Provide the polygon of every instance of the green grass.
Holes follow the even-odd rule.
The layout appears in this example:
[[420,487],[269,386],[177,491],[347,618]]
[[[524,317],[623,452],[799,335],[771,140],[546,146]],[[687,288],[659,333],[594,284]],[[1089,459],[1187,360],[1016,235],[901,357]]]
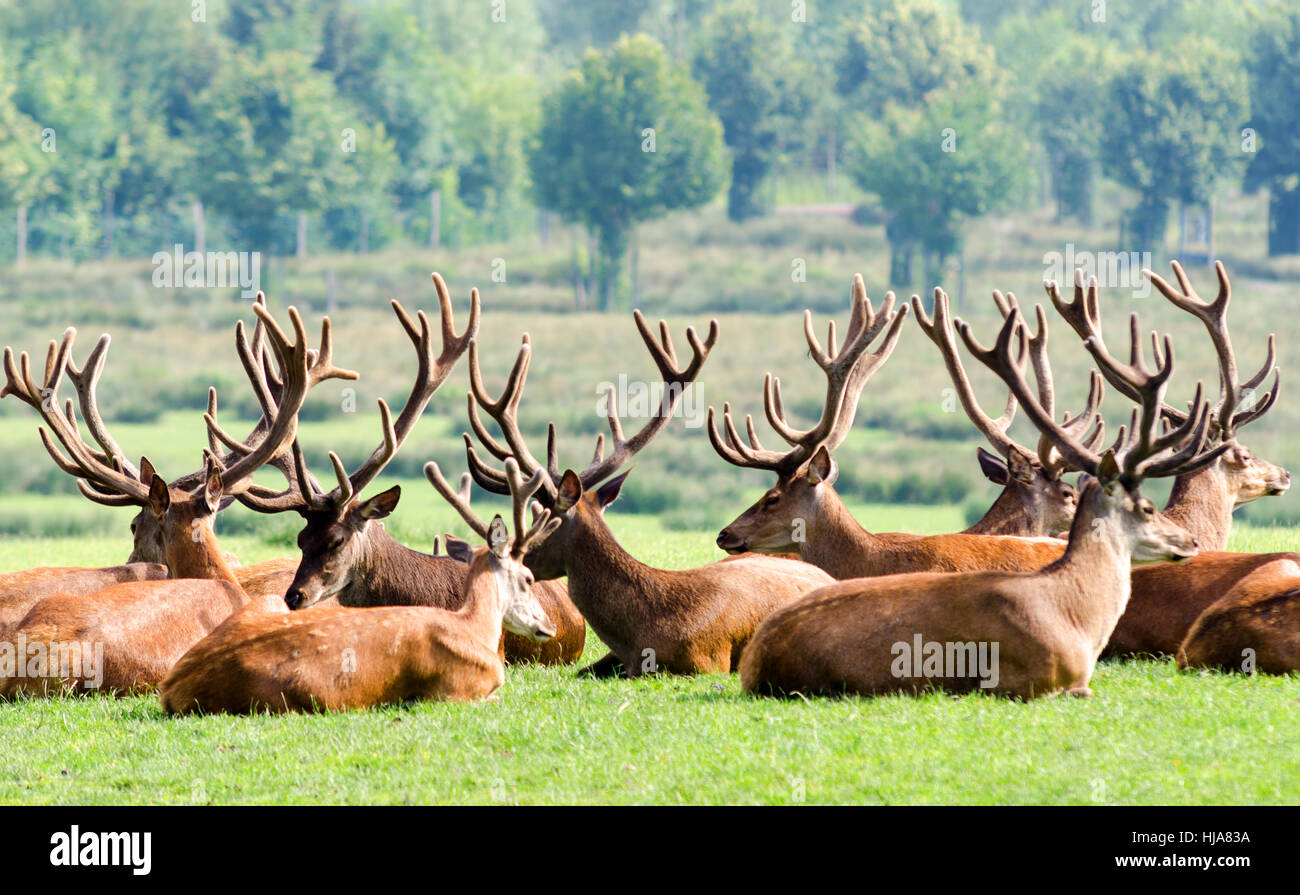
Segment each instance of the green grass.
[[[1300,796],[1300,679],[1179,673],[1170,661],[1102,662],[1093,678],[1094,700],[1048,699],[1026,704],[983,695],[793,700],[754,699],[741,694],[736,676],[652,677],[629,681],[579,681],[571,668],[510,668],[498,702],[467,705],[434,704],[317,716],[168,718],[152,697],[63,699],[0,704],[0,803],[764,803],[1018,803],[1123,804],[1294,803]],[[652,516],[612,514],[610,523],[630,550],[650,563],[683,568],[718,557],[708,532],[670,531]],[[118,562],[130,547],[124,533],[101,537],[0,540],[0,571],[43,563]],[[882,528],[949,531],[961,518],[960,507],[895,507],[853,506],[857,518]],[[1294,549],[1300,542],[1294,531],[1240,526],[1234,531],[1232,549]],[[223,546],[251,562],[288,551],[259,536],[224,536]],[[597,659],[603,650],[593,636],[584,660]]]

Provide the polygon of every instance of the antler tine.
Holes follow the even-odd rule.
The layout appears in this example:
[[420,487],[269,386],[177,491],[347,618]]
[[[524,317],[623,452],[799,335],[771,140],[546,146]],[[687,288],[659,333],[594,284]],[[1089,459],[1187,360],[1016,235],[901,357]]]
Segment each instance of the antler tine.
[[98,407],[96,390],[106,359],[111,338],[106,332],[99,339],[88,356],[84,366],[78,370],[69,352],[66,363],[66,372],[77,394],[82,416],[92,436],[101,447],[107,457],[119,458],[123,471],[138,479],[139,471],[126,457],[105,426]]
[[[1029,452],[1008,436],[1007,431],[1013,419],[1017,406],[1014,394],[1009,391],[1003,414],[996,420],[989,417],[979,404],[957,349],[953,333],[948,294],[936,286],[934,290],[934,319],[925,314],[919,295],[912,295],[910,304],[918,325],[939,350],[957,394],[959,401],[970,420],[997,452],[1006,458],[1014,447]],[[995,290],[992,296],[1004,318],[1010,314],[1014,306],[1006,301],[1001,293]],[[1019,332],[1019,355],[1018,368],[1023,371],[1027,348],[1023,327]]]
[[673,348],[666,321],[660,321],[660,340],[656,340],[639,309],[633,311],[634,322],[661,375],[664,387],[659,409],[642,428],[629,438],[625,437],[615,406],[612,391],[607,402],[610,452],[604,459],[594,461],[578,475],[585,490],[611,476],[634,455],[646,446],[669,422],[684,391],[695,379],[718,339],[719,325],[716,319],[711,320],[707,337],[702,341],[693,326],[687,327],[686,336],[692,350],[692,359],[685,369],[681,368]]
[[[518,424],[518,409],[524,390],[531,361],[531,338],[526,332],[522,337],[520,349],[499,397],[494,401],[488,396],[481,374],[477,343],[472,342],[469,347],[470,391],[468,401],[468,411],[471,428],[489,453],[502,461],[512,456],[523,470],[530,475],[540,469],[545,469],[528,448]],[[481,486],[496,493],[507,494],[507,480],[502,472],[486,466],[472,451],[472,441],[466,436],[471,473]],[[477,412],[479,406],[498,425],[506,442],[504,446],[489,434]],[[557,495],[556,480],[548,475],[542,486],[549,501]]]
[[1180,263],[1172,260],[1171,265],[1179,286],[1178,290],[1154,272],[1144,269],[1143,273],[1172,304],[1201,320],[1214,346],[1219,366],[1220,388],[1218,404],[1211,411],[1222,439],[1232,441],[1238,428],[1262,414],[1253,408],[1241,414],[1236,411],[1248,393],[1258,387],[1274,368],[1276,360],[1274,335],[1269,336],[1265,363],[1256,374],[1244,383],[1239,382],[1238,370],[1227,322],[1227,313],[1231,298],[1231,287],[1225,267],[1221,261],[1216,261],[1215,268],[1218,281],[1218,293],[1213,301],[1204,301],[1197,293]]
[[[50,341],[47,352],[43,385],[38,387],[32,376],[30,355],[21,352],[16,363],[12,348],[6,347],[3,354],[6,384],[0,391],[0,397],[12,394],[37,411],[46,425],[38,429],[44,447],[58,467],[67,474],[88,481],[95,496],[118,503],[110,494],[121,495],[126,503],[144,507],[148,502],[148,486],[140,483],[138,471],[133,475],[126,473],[127,464],[119,451],[114,459],[111,448],[100,454],[82,438],[70,400],[64,412],[59,411],[57,394],[63,374],[67,370],[76,334],[76,329],[69,326],[60,342]],[[93,364],[88,361],[83,382],[91,386]],[[62,447],[61,452],[51,439],[50,431]],[[99,427],[98,412],[94,411]]]
[[729,403],[724,403],[723,418],[726,437],[725,443],[717,430],[714,407],[709,407],[707,421],[709,439],[714,448],[722,457],[735,466],[767,470],[783,473],[797,468],[800,459],[795,451],[784,452],[763,450],[753,435],[752,416],[747,415],[746,422],[751,439],[752,447],[747,447],[741,439],[734,425]]
[[437,463],[430,460],[424,467],[424,472],[427,479],[445,500],[453,507],[476,534],[485,540],[489,539],[489,526],[471,510],[469,501],[462,492],[452,488],[443,475]]
[[1013,307],[1005,320],[992,350],[982,347],[973,336],[970,325],[960,318],[954,319],[954,324],[971,354],[1001,378],[1010,388],[1029,418],[1042,433],[1048,436],[1062,456],[1077,468],[1095,474],[1101,458],[1060,425],[1047,413],[1026,381],[1026,371],[1017,367],[1011,356],[1012,344],[1017,328],[1024,326],[1020,310]]

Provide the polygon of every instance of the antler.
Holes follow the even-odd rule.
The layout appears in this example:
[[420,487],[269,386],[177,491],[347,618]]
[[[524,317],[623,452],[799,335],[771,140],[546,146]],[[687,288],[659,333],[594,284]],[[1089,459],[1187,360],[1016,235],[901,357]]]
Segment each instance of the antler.
[[[1171,264],[1181,292],[1152,271],[1144,269],[1143,273],[1171,303],[1201,320],[1210,336],[1218,357],[1220,380],[1220,394],[1218,402],[1211,412],[1222,440],[1234,439],[1237,429],[1256,419],[1270,408],[1278,396],[1280,385],[1280,371],[1276,370],[1275,334],[1269,334],[1265,364],[1244,384],[1239,381],[1235,354],[1231,342],[1226,319],[1232,290],[1222,261],[1214,263],[1219,284],[1218,294],[1212,302],[1203,301],[1193,288],[1181,264],[1175,260]],[[1237,409],[1245,395],[1254,391],[1271,373],[1275,373],[1273,387],[1262,400],[1256,401],[1252,407],[1238,414]]]
[[[652,440],[669,422],[686,387],[695,379],[717,340],[720,326],[712,319],[707,337],[702,341],[694,327],[687,327],[686,336],[692,350],[692,359],[684,369],[680,363],[665,320],[659,321],[660,338],[656,339],[640,311],[634,311],[634,322],[661,375],[663,390],[659,408],[644,426],[630,438],[625,436],[612,389],[606,394],[608,423],[610,431],[610,455],[604,456],[605,436],[598,435],[591,463],[578,475],[585,490],[609,477]],[[499,460],[514,459],[525,473],[546,472],[541,484],[542,503],[553,505],[560,477],[554,422],[548,425],[547,463],[544,467],[529,450],[518,425],[518,410],[531,360],[531,338],[525,334],[517,357],[500,396],[494,400],[489,397],[483,382],[476,347],[470,349],[470,393],[467,400],[470,426],[486,451]],[[507,476],[479,458],[469,433],[464,434],[470,471],[479,486],[494,493],[509,493]],[[504,445],[488,432],[478,413],[479,407],[499,425]]]
[[[1228,448],[1225,444],[1203,453],[1209,407],[1202,397],[1202,386],[1198,383],[1187,422],[1156,436],[1155,429],[1160,419],[1164,393],[1173,367],[1172,341],[1165,337],[1163,357],[1157,356],[1157,370],[1148,371],[1141,356],[1141,345],[1135,331],[1132,364],[1112,364],[1110,374],[1121,380],[1139,403],[1141,412],[1135,411],[1131,429],[1127,434],[1122,426],[1117,445],[1121,447],[1121,467],[1127,483],[1133,487],[1145,477],[1181,474],[1207,465]],[[973,338],[970,325],[960,319],[955,322],[969,351],[1007,383],[1031,420],[1070,463],[1095,476],[1101,457],[1095,450],[1055,422],[1026,382],[1024,371],[1017,368],[1011,357],[1011,347],[1016,327],[1024,324],[1019,309],[1014,307],[1005,322],[992,349],[985,349]],[[1037,310],[1040,332],[1045,331],[1045,317],[1040,306]],[[1089,350],[1102,351],[1090,339]]]
[[328,454],[338,485],[326,494],[309,473],[301,447],[295,439],[287,459],[289,486],[281,492],[253,488],[240,496],[241,502],[258,512],[273,513],[289,510],[341,511],[377,477],[396,454],[432,398],[467,349],[471,350],[478,331],[481,313],[480,295],[476,288],[471,290],[470,315],[464,332],[458,335],[455,330],[454,310],[446,283],[437,272],[432,275],[440,306],[441,352],[434,357],[429,321],[424,311],[417,311],[418,327],[396,299],[390,303],[400,324],[415,347],[418,359],[418,369],[412,388],[396,421],[385,399],[378,399],[381,422],[382,442],[357,470],[349,475],[337,453]]
[[[514,536],[511,547],[511,555],[520,560],[525,553],[551,533],[560,523],[559,518],[553,518],[551,510],[543,508],[537,512],[530,526],[525,527],[525,509],[533,495],[541,488],[546,472],[541,469],[536,470],[528,480],[524,480],[518,463],[511,457],[504,460],[504,471],[512,501]],[[453,490],[436,463],[431,461],[424,466],[425,477],[457,511],[471,528],[486,541],[490,541],[490,527],[470,507],[471,475],[465,472],[460,479],[459,489]]]
[[[740,438],[733,421],[729,402],[723,405],[724,440],[718,433],[713,406],[708,411],[708,434],[714,449],[726,460],[736,466],[771,470],[783,475],[795,472],[810,460],[821,446],[832,452],[846,437],[852,426],[861,392],[873,374],[890,357],[908,310],[907,304],[894,309],[894,292],[887,293],[878,313],[872,308],[861,275],[855,275],[851,294],[851,316],[843,347],[837,351],[835,323],[829,323],[827,346],[825,351],[815,336],[811,311],[804,312],[804,329],[811,356],[827,376],[827,388],[821,419],[810,429],[798,432],[787,423],[778,379],[769,372],[764,379],[764,408],[769,424],[792,448],[787,451],[765,449],[757,437],[751,415],[746,416],[747,444]],[[867,348],[883,330],[885,334],[876,351],[868,353]]]

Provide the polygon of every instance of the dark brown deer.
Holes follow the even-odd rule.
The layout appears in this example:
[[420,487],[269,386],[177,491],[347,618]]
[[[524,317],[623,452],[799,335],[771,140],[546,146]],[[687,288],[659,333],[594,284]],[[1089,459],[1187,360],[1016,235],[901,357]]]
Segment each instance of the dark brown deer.
[[[918,296],[912,296],[911,305],[919,326],[940,351],[960,403],[972,423],[996,451],[996,456],[979,447],[978,456],[982,471],[995,483],[1003,485],[1003,491],[981,519],[961,533],[970,534],[1059,537],[1069,532],[1077,502],[1075,486],[1063,480],[1063,475],[1074,471],[1044,434],[1033,451],[1015,442],[1007,433],[1019,405],[1009,390],[1003,413],[994,420],[981,408],[959,354],[952,329],[948,297],[942,289],[934,289],[934,320],[927,316]],[[1047,329],[1040,326],[1032,338],[1025,337],[1022,330],[1018,363],[1023,364],[1026,350],[1034,366],[1040,402],[1049,414],[1055,416],[1054,384],[1047,352]],[[1101,393],[1099,380],[1094,372],[1086,409],[1063,424],[1068,432],[1081,436],[1092,427],[1087,446],[1094,451],[1105,435],[1097,409]],[[1004,319],[1016,305],[1014,295],[994,290],[993,299]]]
[[[607,397],[610,450],[606,457],[604,435],[598,437],[593,461],[582,471],[560,470],[553,423],[549,427],[546,465],[535,459],[521,432],[517,416],[531,358],[531,342],[527,334],[500,398],[490,399],[483,382],[475,347],[470,350],[469,424],[485,449],[499,461],[513,460],[529,475],[543,474],[538,501],[563,521],[556,532],[529,555],[528,566],[542,580],[568,575],[569,596],[611,652],[581,673],[607,676],[622,673],[633,676],[660,670],[675,673],[732,670],[754,628],[773,609],[830,580],[824,572],[789,558],[745,556],[682,571],[657,569],[639,562],[619,545],[602,512],[615,499],[628,473],[618,471],[668,424],[683,393],[695,379],[719,336],[716,320],[703,341],[692,327],[686,331],[693,357],[687,366],[681,366],[664,321],[657,340],[638,310],[633,316],[638,330],[659,371],[663,388],[656,412],[635,435],[625,436],[612,391]],[[469,434],[465,437],[470,471],[475,481],[488,492],[509,493],[506,475],[479,458]],[[500,427],[502,441],[492,435],[478,415],[480,406]]]
[[522,563],[526,553],[559,525],[544,509],[528,528],[524,522],[525,507],[543,479],[539,471],[525,484],[516,464],[509,462],[506,471],[513,498],[514,539],[499,514],[487,525],[437,476],[436,485],[487,545],[473,549],[462,584],[465,592],[457,610],[420,606],[353,607],[323,606],[286,614],[240,613],[192,648],[175,666],[161,686],[161,704],[169,713],[344,710],[420,700],[469,700],[491,699],[505,681],[504,665],[498,653],[503,627],[521,636],[545,641],[555,629],[531,591],[532,575]]
[[[724,405],[722,435],[718,432],[712,407],[709,412],[709,436],[715,450],[732,465],[776,472],[777,484],[717,536],[718,546],[730,553],[796,554],[840,579],[915,571],[1027,570],[1039,568],[1061,555],[1065,542],[1055,539],[956,534],[915,537],[884,536],[867,531],[854,519],[832,486],[838,470],[831,454],[851,429],[860,393],[874,373],[891,355],[908,308],[905,304],[895,312],[893,293],[888,294],[878,313],[873,310],[859,276],[854,281],[851,319],[842,349],[836,350],[833,326],[826,351],[814,335],[810,312],[805,312],[804,326],[812,357],[827,375],[827,391],[821,418],[813,428],[799,432],[786,422],[779,381],[769,373],[764,383],[764,407],[769,424],[790,447],[786,450],[768,450],[758,441],[751,416],[746,418],[748,444],[741,438],[732,419],[730,405]],[[868,344],[884,333],[875,351],[867,352]]]
[[[1228,598],[1243,581],[1242,594],[1257,594],[1262,581],[1275,581],[1283,592],[1300,583],[1289,583],[1289,571],[1300,556],[1293,553],[1249,554],[1223,552],[1234,507],[1267,495],[1283,493],[1290,485],[1288,472],[1255,456],[1236,440],[1241,427],[1259,418],[1277,400],[1278,384],[1256,400],[1255,391],[1275,369],[1274,337],[1269,338],[1265,364],[1245,383],[1240,382],[1226,318],[1232,290],[1224,266],[1217,263],[1219,290],[1214,302],[1205,302],[1196,294],[1180,264],[1172,264],[1180,290],[1148,270],[1144,272],[1171,303],[1201,320],[1211,338],[1219,364],[1220,395],[1210,412],[1209,436],[1211,443],[1227,446],[1217,460],[1200,470],[1177,476],[1164,512],[1209,547],[1185,565],[1157,565],[1133,569],[1132,597],[1111,638],[1107,654],[1176,654],[1196,619],[1211,606]],[[1127,387],[1102,339],[1099,297],[1095,277],[1085,286],[1081,272],[1076,274],[1073,299],[1065,302],[1055,284],[1047,284],[1048,295],[1057,309],[1084,341],[1103,376],[1122,392]],[[1169,424],[1178,425],[1187,419],[1187,411],[1163,404],[1160,413]],[[1131,335],[1136,338],[1136,316],[1130,320]]]
[[[240,445],[228,465],[212,452],[207,453],[208,475],[202,487],[193,492],[178,492],[155,473],[146,494],[136,477],[83,442],[71,411],[44,415],[63,451],[59,451],[42,428],[42,441],[63,470],[90,480],[96,492],[129,494],[138,501],[147,499],[161,531],[172,580],[123,583],[89,595],[56,594],[37,602],[13,631],[13,639],[53,649],[56,644],[95,644],[104,653],[100,674],[92,681],[52,665],[0,679],[0,696],[23,692],[45,695],[65,690],[121,693],[154,686],[185,651],[233,612],[251,604],[269,610],[283,610],[281,600],[274,595],[252,598],[242,589],[216,542],[211,525],[222,500],[253,489],[252,474],[287,448],[295,438],[298,412],[311,385],[332,372],[328,319],[322,326],[321,350],[309,353],[302,319],[292,307],[289,312],[295,335],[293,344],[260,304],[255,310],[264,323],[282,373],[283,391],[256,446]],[[211,412],[204,417],[213,437],[225,437]],[[31,394],[36,388],[25,363],[20,385]],[[243,339],[242,323],[237,326],[237,340]]]
[[1024,412],[1066,458],[1093,477],[1084,487],[1063,557],[1032,572],[918,573],[845,581],[821,589],[766,619],[740,660],[741,682],[748,693],[860,693],[916,692],[938,686],[950,691],[985,689],[1026,699],[1061,693],[1091,697],[1090,678],[1097,659],[1129,598],[1130,562],[1178,560],[1195,554],[1195,538],[1162,515],[1137,490],[1143,478],[1168,475],[1213,461],[1225,448],[1203,449],[1209,411],[1199,386],[1185,424],[1157,434],[1161,405],[1173,364],[1172,344],[1166,339],[1162,362],[1148,372],[1135,341],[1132,364],[1117,370],[1141,405],[1128,432],[1122,430],[1116,447],[1098,455],[1053,419],[1030,388],[1012,353],[1021,314],[1016,308],[1005,321],[993,350],[978,346],[965,323],[956,322],[969,351],[1010,385]]
[[[379,400],[382,442],[355,472],[348,474],[337,454],[328,454],[338,483],[328,494],[308,473],[302,449],[295,441],[286,460],[290,486],[279,493],[247,492],[238,498],[249,508],[266,513],[297,511],[306,522],[297,539],[302,556],[284,596],[289,609],[304,609],[329,598],[345,606],[432,606],[455,610],[465,598],[466,565],[453,557],[424,554],[400,544],[387,533],[382,521],[394,511],[402,493],[399,485],[365,499],[361,496],[396,454],[433,397],[477,336],[480,314],[479,292],[472,290],[470,321],[462,335],[455,334],[449,298],[443,307],[441,352],[435,356],[429,320],[420,312],[417,324],[395,305],[400,321],[417,352],[418,370],[407,400],[395,422],[386,401]],[[506,632],[503,648],[509,661],[576,662],[585,644],[585,622],[569,600],[563,582],[547,582],[535,592],[559,630],[556,636],[543,642]]]

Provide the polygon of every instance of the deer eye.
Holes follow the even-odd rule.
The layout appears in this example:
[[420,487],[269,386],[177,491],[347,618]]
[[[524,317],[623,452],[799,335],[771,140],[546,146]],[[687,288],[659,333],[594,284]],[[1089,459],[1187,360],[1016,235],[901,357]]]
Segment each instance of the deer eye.
[[779,495],[770,495],[763,500],[763,508],[772,508],[778,503],[780,499]]
[[1154,505],[1150,504],[1145,504],[1142,508],[1142,512],[1146,515],[1151,516],[1155,516],[1155,509]]

